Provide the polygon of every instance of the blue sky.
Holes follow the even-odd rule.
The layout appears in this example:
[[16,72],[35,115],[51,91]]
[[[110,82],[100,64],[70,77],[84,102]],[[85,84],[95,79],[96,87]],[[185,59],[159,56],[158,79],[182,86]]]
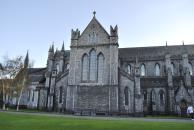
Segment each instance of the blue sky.
[[17,55],[25,55],[27,50],[29,50],[30,59],[34,61],[34,67],[45,67],[47,58],[48,50],[53,41],[55,42],[55,47],[60,49],[63,41],[65,42],[65,48],[69,50],[71,29],[79,28],[82,32],[94,15],[92,13],[95,9],[97,18],[108,32],[110,25],[118,25],[119,29],[119,43],[120,47],[158,46],[164,45],[167,40],[169,45],[178,45],[182,44],[182,40],[184,40],[185,44],[194,44],[194,0],[0,0],[0,61],[2,61],[2,57],[6,55],[13,57]]

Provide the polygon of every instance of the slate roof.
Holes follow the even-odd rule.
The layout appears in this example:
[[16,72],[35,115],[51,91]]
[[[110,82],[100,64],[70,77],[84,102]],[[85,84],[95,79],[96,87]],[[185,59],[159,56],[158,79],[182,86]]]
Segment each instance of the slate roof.
[[164,56],[169,52],[172,57],[175,56],[179,56],[184,53],[186,52],[187,54],[194,55],[194,45],[175,45],[171,46],[158,46],[146,47],[142,47],[126,48],[119,48],[119,58],[124,59],[134,59],[136,57],[142,58],[143,57],[147,57],[151,58],[155,57],[159,58],[158,57],[164,58]]
[[30,81],[33,82],[37,82],[41,81],[44,77],[45,71],[46,73],[46,68],[28,68],[28,72]]
[[46,68],[28,68],[28,74],[32,74],[37,75],[44,74],[46,72]]

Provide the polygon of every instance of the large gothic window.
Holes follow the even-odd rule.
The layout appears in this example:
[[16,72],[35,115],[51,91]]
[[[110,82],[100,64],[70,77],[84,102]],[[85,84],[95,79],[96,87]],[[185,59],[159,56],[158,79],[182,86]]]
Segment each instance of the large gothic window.
[[62,103],[62,96],[63,90],[62,85],[59,90],[59,103]]
[[95,81],[96,79],[96,54],[95,50],[92,50],[90,53],[90,59],[89,70],[89,74],[90,76],[89,77],[90,81]]
[[88,79],[88,56],[85,54],[82,58],[82,80],[85,81]]
[[97,67],[98,73],[98,82],[101,83],[103,82],[103,78],[104,64],[104,57],[102,53],[101,52],[98,56],[98,69]]
[[158,63],[155,65],[155,74],[156,76],[160,76],[160,67]]
[[124,92],[125,101],[125,105],[129,105],[129,92],[128,87],[125,87]]
[[173,76],[174,74],[174,63],[172,61],[171,66],[171,70]]
[[131,65],[129,63],[127,67],[128,74],[131,74]]
[[192,66],[191,62],[190,64],[189,62],[189,67],[190,75],[193,75]]
[[141,76],[145,76],[146,72],[146,68],[144,64],[142,64],[140,70],[141,68],[141,74],[140,72]]

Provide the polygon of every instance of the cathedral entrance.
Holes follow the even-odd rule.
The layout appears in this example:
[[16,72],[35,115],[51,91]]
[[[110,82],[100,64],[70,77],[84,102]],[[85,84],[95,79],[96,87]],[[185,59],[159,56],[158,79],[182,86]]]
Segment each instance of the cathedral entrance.
[[181,116],[183,116],[187,115],[187,104],[188,104],[186,100],[185,99],[181,100],[181,101],[179,105],[181,110]]

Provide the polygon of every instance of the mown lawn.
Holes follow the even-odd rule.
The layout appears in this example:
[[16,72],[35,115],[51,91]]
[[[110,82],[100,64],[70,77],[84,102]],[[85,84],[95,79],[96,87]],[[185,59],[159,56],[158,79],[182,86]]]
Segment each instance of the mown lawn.
[[77,118],[48,116],[42,115],[40,116],[36,115],[20,114],[4,113],[0,112],[0,130],[194,130],[194,123],[188,123],[160,122],[152,122],[140,121],[120,120],[112,120],[92,119],[88,119],[82,118],[84,119]]

